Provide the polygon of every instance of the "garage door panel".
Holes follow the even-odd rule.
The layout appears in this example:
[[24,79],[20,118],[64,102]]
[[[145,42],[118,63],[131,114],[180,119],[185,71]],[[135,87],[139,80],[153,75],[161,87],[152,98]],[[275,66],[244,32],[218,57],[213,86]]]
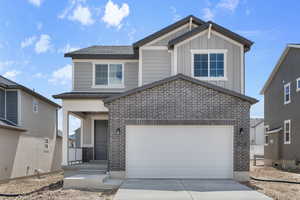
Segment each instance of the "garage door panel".
[[194,126],[127,126],[126,135],[126,170],[128,178],[232,178],[233,159],[232,142],[232,127]]

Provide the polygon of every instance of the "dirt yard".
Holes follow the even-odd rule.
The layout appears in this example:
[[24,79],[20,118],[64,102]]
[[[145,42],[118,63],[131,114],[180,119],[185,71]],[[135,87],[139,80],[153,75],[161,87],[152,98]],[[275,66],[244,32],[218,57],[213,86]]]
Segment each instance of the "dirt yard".
[[[300,184],[275,183],[268,182],[264,182],[251,180],[248,184],[247,182],[246,185],[263,193],[270,197],[271,197],[276,200],[296,200],[300,199]],[[270,179],[277,180],[275,179],[290,181],[295,181],[300,182],[300,172],[289,172],[283,171],[270,167],[265,167],[262,165],[254,167],[252,165],[250,175],[257,178],[266,179]]]
[[[39,192],[31,194],[31,195],[15,197],[1,197],[0,195],[0,200],[59,200],[63,200],[67,199],[78,200],[112,200],[114,195],[116,191],[99,192],[93,191],[68,190],[60,188],[55,188]],[[23,194],[31,192],[39,189],[50,184],[55,183],[63,179],[63,174],[61,171],[60,173],[56,173],[48,175],[44,175],[39,178],[35,177],[30,177],[32,178],[14,180],[6,183],[0,183],[0,194]]]

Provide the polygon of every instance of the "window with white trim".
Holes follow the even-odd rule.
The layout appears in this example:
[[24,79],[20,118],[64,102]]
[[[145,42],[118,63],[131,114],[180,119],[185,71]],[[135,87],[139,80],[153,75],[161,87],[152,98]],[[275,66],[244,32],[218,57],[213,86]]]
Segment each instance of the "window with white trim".
[[264,137],[264,144],[267,145],[269,144],[269,136],[268,132],[269,130],[269,126],[265,126]]
[[288,83],[284,85],[284,104],[287,104],[291,102],[291,90],[290,83]]
[[300,76],[297,80],[296,78],[296,90],[297,92],[300,91]]
[[94,67],[94,86],[97,87],[123,87],[124,81],[124,69],[123,64],[95,64]]
[[195,78],[206,79],[225,79],[226,77],[226,50],[192,50],[192,73]]
[[284,123],[284,144],[290,144],[291,142],[291,120],[285,120]]
[[39,108],[38,101],[35,99],[33,99],[32,104],[32,108],[34,113],[38,113]]

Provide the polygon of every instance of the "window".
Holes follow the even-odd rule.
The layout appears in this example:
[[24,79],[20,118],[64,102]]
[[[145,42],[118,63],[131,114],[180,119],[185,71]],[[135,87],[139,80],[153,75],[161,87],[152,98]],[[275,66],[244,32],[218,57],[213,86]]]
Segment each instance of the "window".
[[5,105],[6,107],[5,98],[6,98],[5,95],[5,90],[4,90],[0,88],[0,118],[5,119]]
[[265,142],[264,140],[265,145],[268,145],[269,143],[269,136],[268,132],[269,130],[269,126],[265,126],[265,130],[264,134]]
[[290,144],[291,142],[291,120],[285,120],[284,123],[284,144]]
[[300,76],[297,80],[296,78],[296,90],[297,92],[300,91]]
[[94,87],[114,87],[118,88],[120,87],[124,87],[123,85],[124,79],[124,75],[123,64],[95,64],[94,67]]
[[34,99],[32,103],[32,108],[34,113],[38,113],[38,101]]
[[289,83],[285,85],[284,86],[284,104],[287,104],[291,102],[291,96],[290,83]]
[[226,50],[192,50],[192,73],[195,78],[210,80],[210,79],[215,80],[222,79],[222,80],[226,79]]

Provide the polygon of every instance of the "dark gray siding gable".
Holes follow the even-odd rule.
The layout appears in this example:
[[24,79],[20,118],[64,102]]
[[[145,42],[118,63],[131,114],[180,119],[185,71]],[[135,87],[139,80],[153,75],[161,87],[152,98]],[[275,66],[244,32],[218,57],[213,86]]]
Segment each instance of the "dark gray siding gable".
[[0,118],[5,118],[5,91],[1,89],[0,90]]
[[6,91],[6,119],[10,121],[16,123],[14,124],[18,124],[18,92],[16,91]]

